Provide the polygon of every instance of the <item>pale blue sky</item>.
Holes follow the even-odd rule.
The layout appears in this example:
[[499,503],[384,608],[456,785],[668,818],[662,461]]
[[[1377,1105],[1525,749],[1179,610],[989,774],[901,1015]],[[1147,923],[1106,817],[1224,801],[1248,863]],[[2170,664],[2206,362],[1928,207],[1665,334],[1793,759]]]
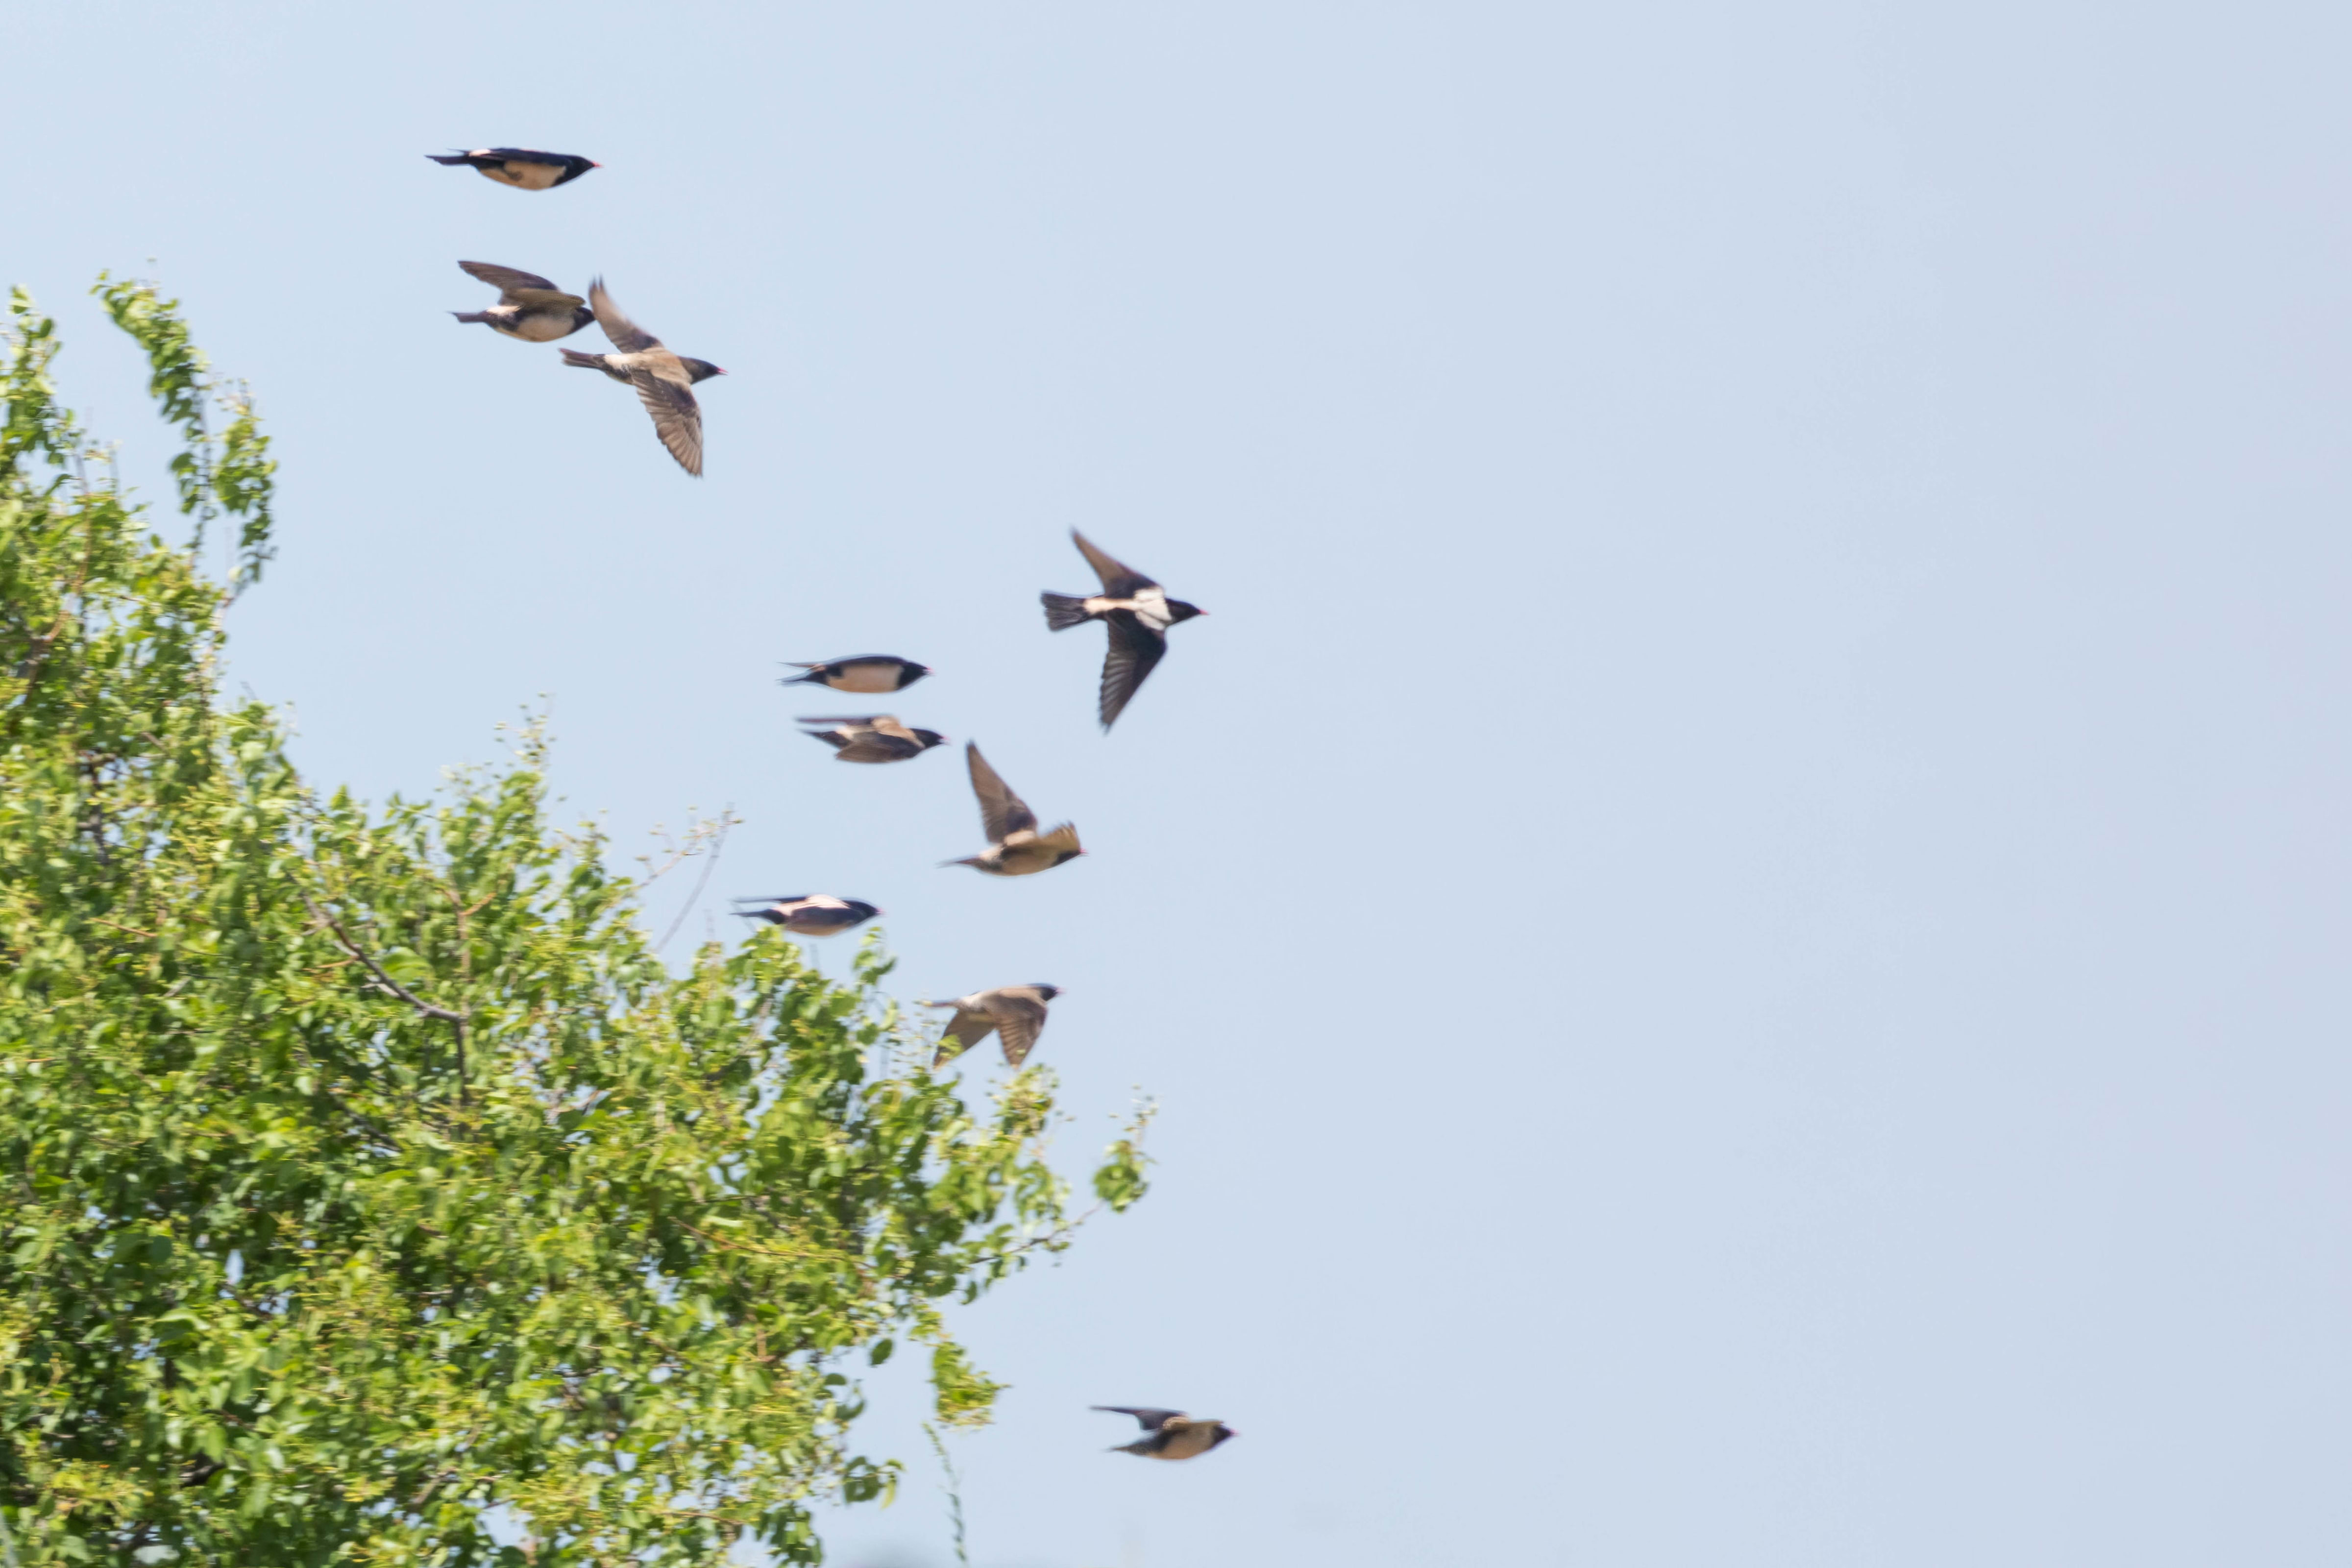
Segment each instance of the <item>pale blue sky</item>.
[[[221,367],[253,382],[285,466],[280,561],[235,615],[236,678],[299,711],[305,766],[379,796],[495,752],[494,724],[551,693],[562,790],[628,845],[694,804],[745,816],[709,897],[824,889],[881,903],[910,997],[1041,978],[1066,985],[1041,1051],[1065,1076],[1076,1168],[1139,1083],[1163,1100],[1153,1197],[958,1321],[1009,1391],[998,1426],[957,1443],[981,1568],[1559,1563],[1583,1568],[2336,1568],[2352,1539],[2352,1110],[2347,607],[2352,597],[2352,255],[2341,7],[2088,5],[907,4],[856,6],[18,6],[0,112],[0,269],[64,317],[68,393],[151,473],[157,441],[131,363],[81,293],[100,267],[160,275]],[[773,687],[776,661],[878,650],[937,666],[898,711],[987,751],[1047,819],[1076,818],[1094,855],[1017,884],[933,866],[980,846],[956,754],[854,771],[793,732],[793,713],[854,710]],[[684,479],[625,391],[443,314],[487,302],[459,257],[609,283],[649,329],[732,373],[705,388],[709,478]],[[1087,585],[1071,525],[1207,607],[1108,741],[1089,718],[1100,635],[1046,635],[1034,594]],[[949,1561],[908,1385],[881,1377],[871,1442],[912,1467],[904,1501],[828,1521],[849,1568]],[[1190,1466],[1138,1464],[1096,1401],[1167,1403],[1229,1418],[1245,1436]],[[583,152],[606,167],[556,193],[520,195],[421,154],[495,142]]]

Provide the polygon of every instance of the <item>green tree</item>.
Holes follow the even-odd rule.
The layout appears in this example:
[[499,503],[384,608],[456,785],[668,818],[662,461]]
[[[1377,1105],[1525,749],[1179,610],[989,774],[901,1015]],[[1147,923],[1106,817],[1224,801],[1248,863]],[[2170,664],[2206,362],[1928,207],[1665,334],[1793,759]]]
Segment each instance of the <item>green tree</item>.
[[[272,464],[248,400],[213,380],[173,308],[146,286],[100,280],[109,313],[148,351],[154,395],[184,445],[173,465],[184,514],[237,525],[227,582],[205,576],[194,546],[160,539],[51,392],[54,324],[14,295],[0,442],[0,1563],[193,1561],[281,1564],[717,1563],[740,1537],[814,1563],[810,1500],[881,1495],[896,1477],[848,1446],[860,1402],[848,1358],[879,1364],[900,1341],[928,1347],[942,1420],[983,1422],[995,1388],[942,1330],[940,1303],[971,1298],[1070,1236],[1066,1188],[1044,1159],[1053,1081],[1035,1068],[1012,1078],[980,1115],[931,1073],[878,984],[890,963],[869,941],[848,984],[828,983],[772,931],[666,971],[635,918],[642,883],[609,871],[603,841],[546,825],[541,741],[528,730],[509,765],[458,776],[438,799],[370,807],[303,786],[268,709],[219,693],[223,609],[268,560]],[[1101,1205],[1122,1209],[1143,1190],[1132,1130],[1094,1175]],[[493,1505],[527,1522],[529,1543],[500,1549],[484,1525]]]

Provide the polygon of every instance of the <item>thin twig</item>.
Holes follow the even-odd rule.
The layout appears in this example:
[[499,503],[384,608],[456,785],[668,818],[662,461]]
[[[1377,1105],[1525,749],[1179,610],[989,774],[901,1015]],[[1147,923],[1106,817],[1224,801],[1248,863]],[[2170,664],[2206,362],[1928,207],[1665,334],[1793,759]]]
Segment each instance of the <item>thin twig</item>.
[[1003,1261],[1041,1247],[1056,1251],[1108,1205],[1098,1201],[1077,1215],[1055,1227],[1001,1251],[979,1255],[970,1260],[972,1266]]
[[101,917],[89,917],[94,923],[107,926],[124,932],[151,940],[157,940],[157,933],[125,925]]
[[734,823],[730,807],[722,808],[705,864],[692,891],[671,925],[656,946],[657,955],[676,935],[699,900],[708,885],[723,848],[729,832]]
[[460,1071],[460,1093],[462,1101],[467,1022],[461,1014],[428,1003],[398,984],[343,931],[338,922],[303,890],[297,888],[298,895],[313,915],[332,933],[341,946],[367,969],[383,990],[406,1003],[425,1016],[451,1023],[455,1036]]
[[947,1483],[943,1489],[948,1497],[954,1550],[958,1563],[969,1568],[965,1525],[960,1492],[961,1479],[936,1428],[931,1423],[926,1422],[922,1426],[947,1478]]
[[711,1234],[688,1221],[679,1218],[675,1223],[704,1240],[723,1249],[740,1252],[750,1255],[795,1262],[829,1261],[845,1265],[862,1279],[866,1272],[856,1256],[844,1250],[805,1244],[802,1249],[790,1251],[757,1246]]

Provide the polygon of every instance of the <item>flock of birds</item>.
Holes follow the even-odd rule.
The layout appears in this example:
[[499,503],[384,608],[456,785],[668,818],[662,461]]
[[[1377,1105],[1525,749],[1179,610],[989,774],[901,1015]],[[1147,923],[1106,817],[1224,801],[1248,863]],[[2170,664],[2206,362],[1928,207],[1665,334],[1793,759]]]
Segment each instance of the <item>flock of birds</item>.
[[[490,263],[460,261],[462,270],[500,292],[497,304],[455,317],[526,342],[551,343],[597,323],[616,351],[604,355],[561,349],[565,365],[594,369],[635,390],[665,448],[690,476],[703,473],[703,421],[693,386],[725,372],[709,361],[677,355],[623,312],[596,278],[584,300],[530,272]],[[1072,538],[1101,582],[1097,595],[1041,594],[1047,626],[1055,633],[1094,621],[1107,626],[1108,648],[1098,692],[1098,719],[1107,733],[1166,653],[1169,627],[1206,612],[1169,596],[1158,582],[1114,559],[1074,530]],[[1042,833],[1035,815],[969,742],[965,757],[989,845],[978,853],[945,862],[1003,877],[1040,874],[1084,855],[1076,826],[1066,822]],[[1058,986],[1036,984],[1002,986],[923,1005],[954,1010],[933,1057],[933,1071],[995,1034],[1006,1064],[1018,1068],[1035,1046]],[[806,733],[834,748],[837,761],[872,765],[904,762],[946,742],[939,731],[906,725],[891,713],[800,718]],[[495,183],[534,193],[568,184],[601,165],[583,156],[499,146],[427,156],[446,166],[471,167]],[[1236,1434],[1226,1423],[1160,1407],[1094,1406],[1137,1418],[1145,1436],[1112,1450],[1171,1461],[1195,1458]],[[739,913],[812,938],[839,934],[883,913],[864,900],[816,894],[742,900]],[[784,685],[814,684],[844,693],[877,696],[901,691],[933,672],[898,655],[871,655],[804,665]]]

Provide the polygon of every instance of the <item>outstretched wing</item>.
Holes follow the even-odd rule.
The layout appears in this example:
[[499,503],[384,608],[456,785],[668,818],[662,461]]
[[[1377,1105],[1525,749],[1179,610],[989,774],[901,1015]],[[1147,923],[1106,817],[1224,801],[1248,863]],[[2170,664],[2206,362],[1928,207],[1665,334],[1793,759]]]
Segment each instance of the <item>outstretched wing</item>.
[[1094,1410],[1134,1415],[1144,1429],[1157,1431],[1170,1420],[1180,1418],[1185,1414],[1181,1411],[1150,1407],[1092,1406]]
[[1017,994],[1001,994],[993,1000],[992,1016],[997,1027],[1005,1063],[1018,1068],[1028,1056],[1045,1023],[1046,1008],[1043,1002],[1032,996]]
[[592,281],[589,301],[599,324],[616,349],[629,354],[662,346],[659,340],[637,326],[614,301],[599,278]]
[[969,774],[982,814],[984,834],[992,843],[1000,842],[1015,831],[1035,828],[1037,818],[1026,805],[1006,786],[1002,779],[985,761],[975,743],[967,742]]
[[635,372],[630,378],[655,425],[658,437],[676,460],[691,475],[700,477],[703,471],[703,436],[698,403],[689,386],[643,369]]
[[528,305],[580,305],[582,299],[561,290],[551,280],[520,269],[485,263],[461,260],[458,265],[470,276],[500,290],[502,301]]
[[544,151],[505,147],[499,147],[481,150],[467,155],[475,156],[488,155],[504,161],[533,163],[557,167],[564,167],[569,163],[571,155]]
[[1116,598],[1130,598],[1139,589],[1157,585],[1154,581],[1125,565],[1093,545],[1084,535],[1073,529],[1072,539],[1097,574],[1107,596]]
[[1116,611],[1103,617],[1109,633],[1099,689],[1098,709],[1102,728],[1108,730],[1165,654],[1167,646],[1164,633],[1150,626],[1130,612]]
[[972,1047],[985,1040],[989,1034],[998,1027],[997,1022],[986,1015],[964,1009],[959,1006],[936,1050],[932,1068],[937,1070]]

